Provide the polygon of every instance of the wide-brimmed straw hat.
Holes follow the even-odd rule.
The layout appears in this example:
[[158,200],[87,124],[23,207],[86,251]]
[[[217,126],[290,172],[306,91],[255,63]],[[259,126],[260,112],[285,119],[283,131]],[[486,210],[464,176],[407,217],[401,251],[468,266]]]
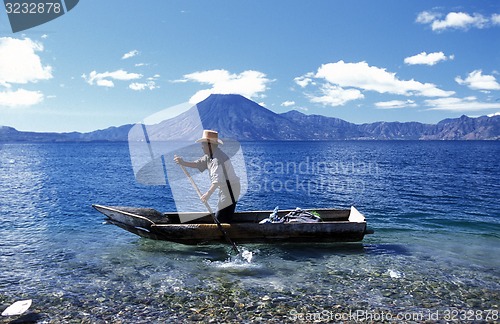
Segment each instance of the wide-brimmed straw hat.
[[202,138],[201,138],[196,141],[197,143],[206,142],[214,144],[223,144],[223,142],[219,139],[218,138],[218,132],[211,130],[205,130],[204,129]]

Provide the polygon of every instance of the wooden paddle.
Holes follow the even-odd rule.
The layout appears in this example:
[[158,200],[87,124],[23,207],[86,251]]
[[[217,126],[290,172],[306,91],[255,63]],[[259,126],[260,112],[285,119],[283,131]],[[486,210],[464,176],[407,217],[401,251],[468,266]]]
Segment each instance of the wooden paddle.
[[238,254],[240,253],[235,243],[231,240],[229,236],[223,228],[221,224],[215,215],[210,206],[207,202],[202,200],[202,194],[198,187],[188,172],[182,164],[179,164],[186,176],[187,176],[193,187],[197,193],[200,199],[204,204],[208,211],[211,215],[218,228],[222,233],[226,240],[230,245],[232,245],[233,250]]

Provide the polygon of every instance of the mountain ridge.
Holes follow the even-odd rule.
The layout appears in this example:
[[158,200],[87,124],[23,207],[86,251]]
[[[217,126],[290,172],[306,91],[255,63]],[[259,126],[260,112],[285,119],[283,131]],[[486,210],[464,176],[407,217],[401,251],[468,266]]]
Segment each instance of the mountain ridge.
[[[426,124],[418,122],[379,122],[360,124],[354,124],[338,118],[319,115],[307,115],[295,110],[282,113],[276,113],[240,95],[212,95],[182,114],[148,127],[149,138],[153,140],[178,135],[198,137],[202,129],[216,129],[222,138],[231,138],[239,141],[320,140],[500,140],[500,116],[484,116],[473,118],[465,116],[445,119],[435,124]],[[127,124],[85,133],[76,132],[62,133],[23,132],[7,126],[0,126],[0,142],[119,142],[128,140],[128,132],[135,125]]]

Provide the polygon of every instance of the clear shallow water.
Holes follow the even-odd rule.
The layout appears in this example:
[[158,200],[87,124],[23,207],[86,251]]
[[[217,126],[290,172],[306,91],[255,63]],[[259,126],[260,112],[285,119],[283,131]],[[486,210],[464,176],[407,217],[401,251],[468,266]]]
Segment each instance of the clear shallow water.
[[281,322],[324,311],[325,317],[362,310],[376,312],[407,312],[416,316],[439,311],[441,320],[450,309],[481,311],[498,308],[500,296],[499,269],[500,208],[498,202],[500,190],[500,144],[496,142],[296,142],[292,143],[243,143],[250,189],[237,208],[241,210],[292,208],[348,207],[353,203],[365,216],[376,235],[366,236],[362,244],[324,245],[244,245],[254,255],[251,262],[227,259],[231,249],[225,245],[189,246],[141,239],[114,226],[102,224],[103,217],[90,207],[92,203],[152,207],[162,211],[172,210],[174,206],[169,188],[141,186],[134,181],[127,144],[0,144],[0,311],[16,300],[31,298],[39,322],[141,322],[209,319],[243,321],[262,319]]

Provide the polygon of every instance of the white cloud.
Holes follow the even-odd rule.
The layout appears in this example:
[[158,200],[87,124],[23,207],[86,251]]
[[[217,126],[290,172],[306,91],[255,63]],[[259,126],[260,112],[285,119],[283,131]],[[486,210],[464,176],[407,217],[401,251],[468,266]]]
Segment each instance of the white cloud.
[[178,79],[176,80],[171,80],[168,82],[175,83],[186,83],[190,80],[184,79]]
[[280,104],[282,105],[280,106],[287,107],[295,105],[295,101],[286,101]]
[[122,59],[128,59],[138,55],[140,52],[137,50],[133,50],[129,52],[124,54],[122,57]]
[[308,73],[303,76],[298,77],[294,78],[294,80],[300,87],[304,88],[311,84],[313,85],[317,84],[313,81],[312,77],[314,77],[314,73],[310,72],[311,73]]
[[36,53],[44,51],[43,44],[30,40],[29,38],[21,39],[17,39],[9,37],[0,37],[0,85],[9,88],[14,84],[18,84],[35,83],[41,80],[47,80],[52,78],[52,67],[48,65],[43,65],[40,58]]
[[311,102],[331,106],[341,106],[345,104],[350,101],[354,100],[363,99],[364,95],[357,89],[344,89],[338,86],[330,84],[325,84],[320,88],[321,96],[311,95],[307,95]]
[[452,96],[455,92],[442,90],[432,83],[423,83],[413,80],[401,80],[397,78],[395,73],[388,72],[386,69],[373,66],[369,66],[366,62],[347,63],[341,60],[335,63],[324,64],[318,68],[317,73],[310,72],[294,79],[297,84],[304,88],[308,86],[317,86],[319,94],[305,94],[311,102],[320,103],[324,105],[336,106],[343,105],[350,101],[364,98],[363,91],[373,91],[383,94],[387,93],[392,94],[409,96],[442,97],[447,97]]
[[413,95],[433,97],[447,97],[453,95],[455,92],[442,90],[430,83],[421,83],[412,79],[407,81],[398,79],[395,73],[387,72],[386,69],[370,66],[366,62],[350,63],[345,63],[343,60],[336,63],[330,63],[322,65],[314,77],[326,80],[331,84],[337,85],[341,87],[349,87],[356,88],[367,91],[374,91],[380,93],[388,93],[408,96]]
[[500,25],[500,14],[493,14],[491,18],[491,22],[495,25]]
[[223,70],[219,69],[220,70],[210,70],[199,72],[195,72],[190,74],[184,75],[185,80],[192,81],[197,81],[195,82],[214,84],[218,82],[221,82],[230,78],[230,74],[227,70]]
[[209,89],[204,89],[206,90],[201,90],[197,92],[190,98],[188,102],[191,104],[196,104],[200,102],[209,97],[212,93],[213,92]]
[[120,69],[112,72],[97,73],[96,71],[92,71],[89,75],[83,74],[82,77],[85,81],[91,85],[97,84],[97,86],[110,87],[114,87],[114,83],[113,80],[128,81],[142,78],[141,74],[134,73],[130,73]]
[[416,65],[420,64],[425,65],[429,65],[431,66],[436,64],[441,61],[445,61],[449,59],[452,60],[454,59],[454,55],[450,55],[448,58],[443,52],[436,52],[427,54],[426,52],[422,52],[422,53],[409,57],[408,57],[404,59],[404,63],[408,64],[409,65]]
[[147,84],[145,83],[131,83],[129,86],[130,89],[137,91],[141,91],[145,89],[146,89]]
[[151,90],[153,90],[159,88],[154,81],[150,81],[143,83],[135,82],[130,84],[129,87],[131,89],[137,91],[141,91],[146,89]]
[[492,15],[491,19],[489,19],[480,14],[476,13],[470,14],[462,12],[451,12],[446,15],[444,19],[440,20],[442,14],[423,11],[417,17],[416,22],[423,24],[430,24],[433,31],[440,31],[448,29],[456,29],[467,30],[471,28],[486,28],[493,24],[493,25],[498,24],[496,14]]
[[441,14],[439,13],[424,11],[420,13],[419,13],[417,17],[416,22],[420,23],[425,24],[431,23],[441,17]]
[[474,90],[500,90],[500,84],[496,80],[496,78],[492,75],[482,75],[482,70],[476,70],[468,74],[467,78],[463,79],[458,76],[454,80],[461,85],[465,85]]
[[106,79],[97,79],[96,81],[96,85],[103,87],[114,87],[114,82],[110,80]]
[[379,102],[375,103],[375,106],[380,109],[393,109],[409,107],[415,107],[418,105],[412,100],[408,100],[404,101],[398,100],[391,100],[393,101]]
[[466,13],[460,12],[449,12],[444,20],[437,20],[433,22],[431,26],[433,30],[441,30],[450,28],[459,29],[467,29],[471,27],[481,28],[485,27],[488,20],[480,14],[476,14],[470,15]]
[[500,116],[500,112],[495,112],[497,113],[488,114],[487,116],[489,117]]
[[483,102],[477,101],[477,97],[473,97],[459,98],[452,97],[450,98],[442,98],[429,100],[425,100],[425,104],[429,107],[429,110],[436,110],[459,111],[479,111],[489,109],[500,109],[500,103],[492,102]]
[[200,90],[190,98],[189,102],[193,104],[197,103],[205,99],[211,94],[239,94],[251,99],[256,97],[261,98],[267,89],[267,84],[273,81],[268,79],[264,73],[258,71],[248,70],[238,74],[231,74],[225,70],[220,69],[218,70],[211,70],[196,72],[190,74],[184,75],[184,79],[173,81],[176,82],[196,82],[211,85],[209,89]]
[[39,91],[31,91],[23,89],[19,89],[15,91],[10,91],[0,92],[0,106],[12,107],[29,106],[35,105],[43,101],[44,95]]

